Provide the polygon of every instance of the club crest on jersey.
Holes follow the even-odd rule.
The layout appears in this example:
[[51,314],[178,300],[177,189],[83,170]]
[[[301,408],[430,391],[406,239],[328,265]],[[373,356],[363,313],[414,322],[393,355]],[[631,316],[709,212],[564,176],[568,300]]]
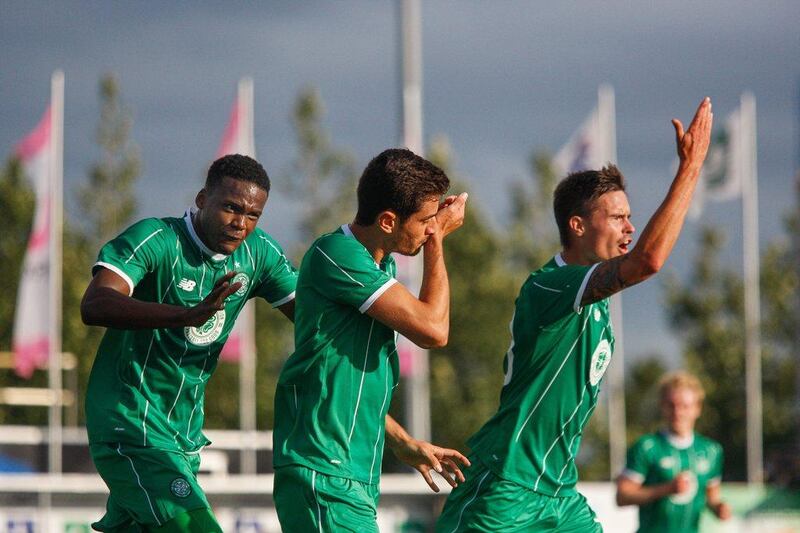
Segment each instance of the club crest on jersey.
[[237,273],[231,281],[231,284],[237,283],[241,283],[241,287],[234,293],[239,296],[243,296],[246,294],[250,281],[249,277],[244,273]]
[[592,356],[589,371],[590,373],[589,378],[592,386],[596,386],[602,378],[611,360],[611,351],[609,342],[605,339],[602,339],[598,344]]
[[184,327],[184,334],[186,339],[194,345],[203,346],[211,344],[219,338],[224,326],[226,315],[225,310],[220,310],[210,317],[206,323],[199,327]]
[[186,479],[180,477],[173,480],[170,485],[170,490],[175,496],[180,498],[184,498],[190,495],[192,491],[192,487],[191,486]]

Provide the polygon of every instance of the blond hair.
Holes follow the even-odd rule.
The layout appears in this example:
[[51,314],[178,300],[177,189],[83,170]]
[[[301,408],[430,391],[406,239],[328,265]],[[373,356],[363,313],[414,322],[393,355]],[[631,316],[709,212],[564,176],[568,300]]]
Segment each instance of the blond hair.
[[670,391],[684,387],[695,392],[698,402],[702,403],[705,397],[705,390],[697,377],[685,371],[674,371],[663,376],[660,380],[658,385],[659,393],[659,397],[662,401]]

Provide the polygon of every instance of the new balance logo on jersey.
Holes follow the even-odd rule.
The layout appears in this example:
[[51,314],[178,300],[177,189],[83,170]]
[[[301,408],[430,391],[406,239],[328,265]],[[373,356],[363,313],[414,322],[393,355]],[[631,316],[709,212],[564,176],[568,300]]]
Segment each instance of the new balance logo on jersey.
[[178,287],[183,290],[189,292],[193,291],[196,285],[196,282],[185,278],[182,278],[180,282],[178,283]]

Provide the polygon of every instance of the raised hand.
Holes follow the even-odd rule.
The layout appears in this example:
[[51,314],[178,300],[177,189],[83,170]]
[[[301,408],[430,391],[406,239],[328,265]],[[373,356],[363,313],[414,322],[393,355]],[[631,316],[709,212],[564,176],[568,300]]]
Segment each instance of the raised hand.
[[462,225],[464,220],[466,203],[469,194],[465,192],[457,196],[447,196],[440,206],[436,216],[436,220],[442,233],[443,237],[454,231]]
[[218,311],[224,308],[226,298],[235,292],[241,287],[241,283],[238,282],[231,284],[230,281],[237,273],[232,271],[227,273],[217,281],[209,294],[198,304],[191,308],[187,309],[186,316],[186,325],[195,326],[201,326],[213,315]]
[[700,104],[688,129],[684,131],[683,125],[679,119],[672,119],[672,123],[675,129],[677,150],[681,165],[685,165],[695,170],[699,171],[705,159],[710,143],[710,138],[713,121],[713,116],[710,98],[706,97]]

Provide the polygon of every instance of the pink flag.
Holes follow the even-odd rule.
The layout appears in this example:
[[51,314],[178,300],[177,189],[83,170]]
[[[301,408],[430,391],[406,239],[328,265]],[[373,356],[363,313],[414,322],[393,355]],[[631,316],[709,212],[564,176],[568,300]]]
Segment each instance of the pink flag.
[[243,121],[243,115],[245,110],[240,103],[240,98],[237,96],[232,108],[228,123],[224,131],[222,140],[216,154],[215,158],[219,158],[225,155],[237,153],[241,153],[241,145],[245,143],[240,142],[240,125]]
[[[254,156],[254,146],[251,117],[252,109],[252,85],[243,82],[240,87],[219,147],[216,154],[216,158],[235,153],[251,156]],[[221,360],[231,362],[238,362],[245,351],[250,349],[254,350],[254,323],[255,319],[253,302],[248,302],[240,314],[221,353]]]
[[15,152],[22,162],[26,173],[32,180],[36,196],[35,212],[32,230],[27,247],[18,291],[12,342],[12,349],[15,354],[15,372],[22,377],[29,378],[37,367],[44,366],[48,358],[51,340],[49,336],[49,316],[52,311],[49,307],[49,271],[51,267],[50,240],[50,204],[52,200],[52,143],[51,108],[48,108],[38,126],[16,146]]

